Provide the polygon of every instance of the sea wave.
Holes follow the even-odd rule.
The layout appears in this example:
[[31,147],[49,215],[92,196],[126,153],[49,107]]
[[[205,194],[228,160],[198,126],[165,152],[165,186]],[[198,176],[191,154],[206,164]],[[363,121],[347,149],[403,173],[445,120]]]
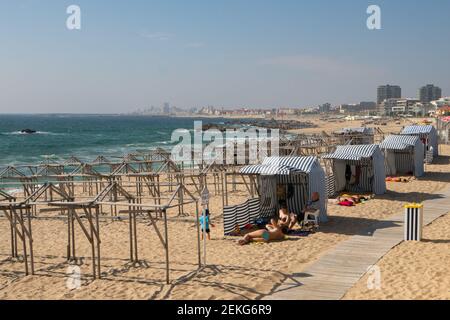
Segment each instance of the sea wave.
[[15,131],[11,132],[3,132],[0,134],[5,135],[56,135],[54,136],[67,135],[64,133],[58,133],[42,131],[38,131],[32,134],[26,133],[19,131]]
[[42,158],[47,159],[61,159],[61,157],[55,154],[44,154],[39,156]]
[[15,196],[21,194],[23,191],[23,189],[19,188],[5,188],[5,191],[9,194],[13,196]]
[[169,145],[174,144],[175,144],[172,140],[168,140],[166,141],[162,141],[155,144]]

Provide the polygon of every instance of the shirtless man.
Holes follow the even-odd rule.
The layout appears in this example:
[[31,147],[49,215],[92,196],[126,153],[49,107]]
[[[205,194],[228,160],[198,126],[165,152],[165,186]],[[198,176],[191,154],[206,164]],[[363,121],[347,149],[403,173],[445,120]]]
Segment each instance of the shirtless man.
[[244,245],[248,244],[253,241],[260,242],[268,242],[276,240],[283,240],[286,232],[286,228],[282,226],[280,222],[276,224],[270,224],[266,225],[266,229],[258,230],[250,233],[246,235],[238,242],[240,245]]
[[316,212],[314,211],[320,210],[320,195],[317,191],[312,194],[312,198],[310,202],[309,200],[306,205],[306,207],[301,213],[302,215],[301,220],[304,220],[305,214],[307,214],[311,212]]

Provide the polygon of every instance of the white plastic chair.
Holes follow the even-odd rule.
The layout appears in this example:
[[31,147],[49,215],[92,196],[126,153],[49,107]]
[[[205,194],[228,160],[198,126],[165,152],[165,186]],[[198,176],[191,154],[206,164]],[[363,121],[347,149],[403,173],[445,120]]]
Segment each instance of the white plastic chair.
[[315,210],[317,211],[309,212],[305,212],[304,220],[302,222],[302,227],[306,227],[311,223],[313,224],[313,228],[317,229],[319,226],[319,219],[318,219],[320,212],[320,210]]

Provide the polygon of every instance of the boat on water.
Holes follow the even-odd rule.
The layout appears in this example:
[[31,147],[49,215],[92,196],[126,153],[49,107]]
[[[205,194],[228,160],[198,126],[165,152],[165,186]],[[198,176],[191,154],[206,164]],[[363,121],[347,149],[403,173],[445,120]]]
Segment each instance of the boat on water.
[[25,129],[21,130],[21,133],[26,134],[34,134],[38,131],[30,129],[29,129]]

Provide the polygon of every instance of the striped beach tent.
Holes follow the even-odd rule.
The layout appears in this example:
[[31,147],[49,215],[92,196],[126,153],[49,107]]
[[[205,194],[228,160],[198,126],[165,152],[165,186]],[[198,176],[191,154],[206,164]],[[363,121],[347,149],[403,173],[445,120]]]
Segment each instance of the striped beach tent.
[[423,176],[424,172],[424,160],[423,162],[424,147],[419,137],[418,136],[400,135],[390,135],[379,145],[385,156],[385,165],[386,175],[398,175],[412,173],[417,177]]
[[253,175],[258,176],[258,183],[260,192],[261,208],[261,214],[267,216],[275,215],[279,208],[279,200],[277,196],[277,188],[286,188],[285,192],[287,196],[286,200],[289,211],[296,213],[300,212],[305,208],[306,204],[314,192],[320,193],[320,214],[319,218],[321,222],[327,222],[327,192],[325,182],[325,174],[317,158],[313,156],[304,157],[290,156],[285,157],[266,157],[262,164],[248,166],[241,168],[240,173],[244,175]]
[[370,145],[352,145],[338,146],[334,153],[323,156],[324,159],[329,159],[333,160],[332,162],[335,181],[335,187],[338,192],[344,191],[365,193],[370,192],[377,194],[383,194],[386,192],[384,156],[377,144]]
[[424,152],[424,159],[427,151],[433,149],[433,156],[436,157],[439,155],[438,144],[438,138],[437,131],[435,127],[431,125],[414,125],[405,127],[402,131],[400,135],[418,136],[421,140],[425,147]]

